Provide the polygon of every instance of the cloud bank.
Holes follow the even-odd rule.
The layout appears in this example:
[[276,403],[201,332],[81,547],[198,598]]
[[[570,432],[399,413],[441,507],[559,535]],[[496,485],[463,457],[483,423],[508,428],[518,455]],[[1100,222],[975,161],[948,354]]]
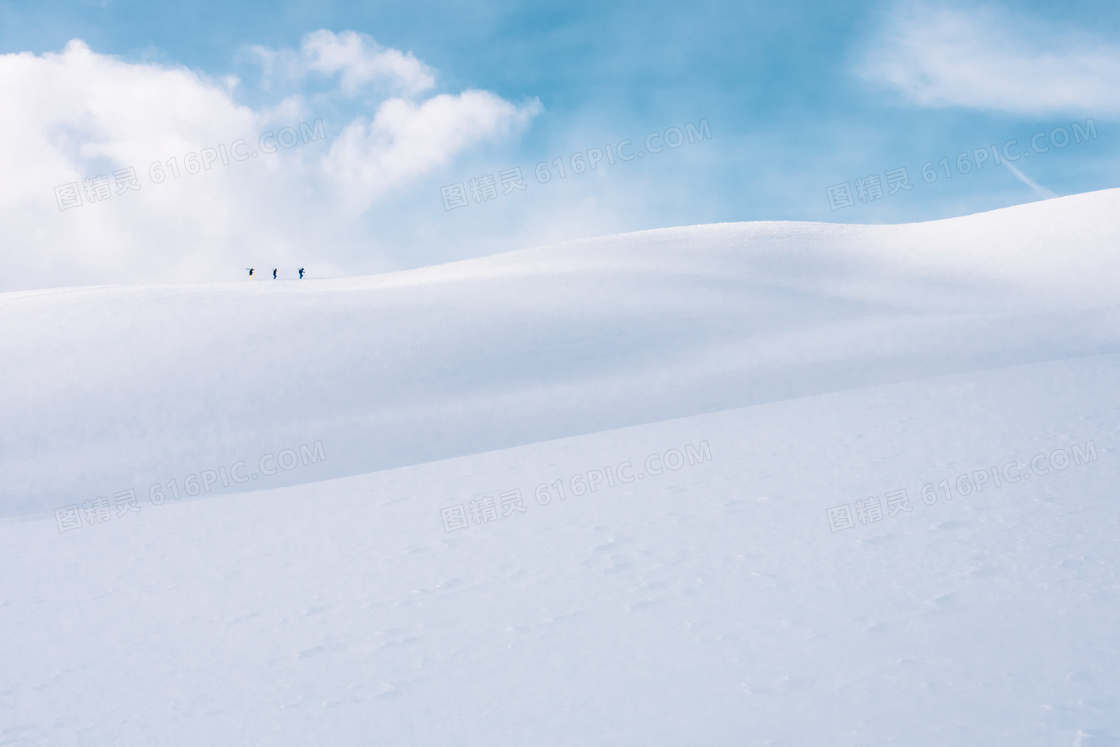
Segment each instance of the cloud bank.
[[344,102],[357,96],[375,112],[324,123],[304,94],[291,94],[268,107],[254,108],[238,102],[239,83],[235,78],[215,79],[181,67],[129,62],[95,52],[80,40],[71,41],[61,53],[0,55],[0,97],[7,111],[0,121],[0,169],[10,178],[0,181],[0,261],[6,269],[0,277],[0,290],[109,282],[186,281],[222,276],[246,263],[280,264],[305,260],[310,246],[322,255],[322,270],[345,272],[342,249],[362,242],[361,214],[391,192],[401,189],[480,144],[515,137],[541,109],[538,102],[513,103],[489,92],[434,93],[436,74],[412,55],[378,46],[371,38],[354,32],[317,31],[305,36],[299,50],[257,50],[266,75],[298,82],[317,76],[331,88],[317,96]]
[[1082,32],[1056,30],[1053,26],[990,8],[962,10],[919,3],[898,6],[877,34],[872,37],[856,68],[859,76],[896,92],[906,102],[928,108],[952,107],[1028,115],[1068,114],[1101,117],[1120,115],[1120,47],[1099,41]]

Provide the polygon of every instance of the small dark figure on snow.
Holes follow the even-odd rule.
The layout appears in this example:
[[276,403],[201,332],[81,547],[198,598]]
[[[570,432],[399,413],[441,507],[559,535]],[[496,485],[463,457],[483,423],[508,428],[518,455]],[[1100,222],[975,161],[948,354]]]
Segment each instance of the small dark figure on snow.
[[302,279],[303,279],[304,273],[304,268],[299,268],[299,278]]
[[252,268],[248,268],[249,276],[250,280],[252,278],[254,271],[254,269]]
[[277,269],[274,269],[272,275],[274,280],[275,279],[277,278]]

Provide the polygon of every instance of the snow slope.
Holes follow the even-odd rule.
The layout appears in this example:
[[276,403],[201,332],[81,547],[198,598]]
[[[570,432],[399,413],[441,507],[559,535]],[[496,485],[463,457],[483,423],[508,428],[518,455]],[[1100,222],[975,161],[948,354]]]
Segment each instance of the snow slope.
[[[0,526],[0,744],[909,744],[1120,745],[1118,439],[1120,422],[1119,191],[1111,190],[923,225],[744,224],[653,231],[372,278],[233,286],[76,289],[0,295],[0,503],[9,519]],[[148,486],[240,463],[258,479],[212,488],[207,498],[150,504]],[[52,509],[133,488],[140,508],[61,532]],[[471,501],[495,500],[494,520],[471,522]],[[261,454],[279,461],[289,448],[295,465],[265,476]],[[873,496],[883,515],[858,511]],[[835,522],[845,505],[853,526]]]
[[82,288],[0,294],[0,472],[0,516],[47,511],[74,495],[184,477],[322,440],[329,460],[268,478],[268,486],[360,473],[583,433],[854,387],[1028,362],[1120,351],[1120,256],[1120,190],[1108,190],[929,224],[873,226],[779,223],[735,224],[657,230],[355,280],[245,282],[239,285]]

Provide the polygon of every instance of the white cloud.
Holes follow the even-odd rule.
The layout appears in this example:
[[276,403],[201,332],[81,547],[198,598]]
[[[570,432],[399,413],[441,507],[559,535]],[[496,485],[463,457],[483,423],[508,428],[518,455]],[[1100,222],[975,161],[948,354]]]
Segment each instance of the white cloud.
[[451,157],[469,144],[485,139],[502,138],[524,125],[541,110],[538,101],[518,107],[488,92],[471,90],[458,95],[439,95],[417,104],[400,99],[392,99],[383,103],[370,123],[358,120],[350,124],[333,143],[325,167],[336,179],[346,203],[363,208],[410,173],[430,170],[449,161]]
[[[325,272],[344,272],[351,250],[368,244],[360,214],[388,192],[397,191],[482,142],[513,136],[540,110],[538,102],[516,105],[484,91],[381,100],[374,118],[325,122],[327,138],[265,153],[258,143],[259,134],[313,123],[318,116],[300,95],[289,96],[271,107],[256,109],[237,103],[229,79],[210,79],[184,68],[133,63],[96,53],[75,39],[61,53],[0,55],[0,99],[6,107],[0,130],[0,208],[0,290],[103,282],[186,281],[228,276],[231,268],[310,264]],[[319,31],[305,39],[308,64],[339,75],[336,96],[346,96],[342,88],[380,81],[411,97],[432,83],[422,63],[396,50],[375,49],[367,38]],[[81,206],[60,210],[54,187],[102,175],[133,167],[141,187],[92,204],[84,193]],[[244,141],[243,162],[231,156],[232,143]],[[206,169],[194,166],[203,148],[211,149]],[[157,184],[153,178],[162,169],[168,176]]]
[[300,53],[308,69],[327,74],[341,73],[341,89],[348,94],[356,93],[364,84],[377,81],[388,81],[405,95],[414,95],[432,88],[435,82],[430,70],[410,53],[406,54],[394,49],[382,49],[368,36],[351,31],[336,34],[325,29],[306,35],[302,43]]
[[431,89],[435,84],[434,72],[412,54],[380,46],[368,35],[347,31],[337,34],[328,30],[319,30],[305,35],[298,51],[289,49],[275,50],[258,46],[250,47],[251,51],[263,65],[265,78],[269,85],[276,78],[289,82],[303,81],[311,72],[331,77],[338,75],[340,92],[348,96],[356,96],[371,86],[399,95],[412,97]]
[[1090,38],[1084,33],[1056,30],[1052,26],[988,8],[965,11],[919,3],[899,5],[878,34],[874,35],[856,71],[866,79],[893,89],[907,101],[925,107],[955,107],[1033,115],[1064,113],[1100,117],[1120,115],[1120,48]]

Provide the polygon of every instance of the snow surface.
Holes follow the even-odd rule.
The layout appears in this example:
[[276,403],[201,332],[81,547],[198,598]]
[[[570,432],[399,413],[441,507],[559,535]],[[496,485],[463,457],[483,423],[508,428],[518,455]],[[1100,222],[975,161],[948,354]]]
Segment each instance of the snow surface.
[[[1116,508],[1120,403],[1120,190],[1107,190],[934,223],[894,226],[765,223],[686,227],[610,237],[384,276],[232,285],[80,288],[0,295],[0,634],[0,744],[903,744],[1120,745],[1120,522]],[[133,489],[138,507],[91,526],[83,502]],[[187,476],[221,473],[198,500],[186,496]],[[494,498],[495,520],[470,523],[470,501]],[[148,488],[174,481],[183,497],[152,506]],[[84,525],[61,532],[56,509],[76,504]],[[875,496],[883,518],[859,523],[857,502]],[[525,510],[504,517],[499,496],[520,489]],[[994,478],[967,497],[954,485],[981,472]],[[887,515],[887,494],[906,489],[909,510]],[[838,531],[827,511],[847,505],[856,524]],[[296,463],[265,475],[287,449]],[[446,531],[459,506],[470,524]],[[235,462],[253,479],[225,480]]]

